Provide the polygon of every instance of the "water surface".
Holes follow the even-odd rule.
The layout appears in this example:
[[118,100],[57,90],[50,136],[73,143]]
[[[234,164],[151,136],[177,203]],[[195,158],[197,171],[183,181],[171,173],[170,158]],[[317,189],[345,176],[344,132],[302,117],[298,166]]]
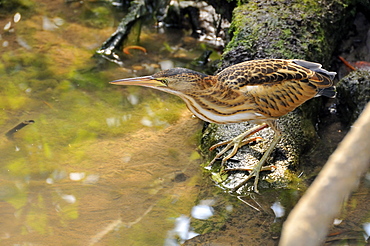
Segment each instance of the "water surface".
[[[74,3],[68,6],[60,1],[43,1],[39,0],[6,15],[0,22],[0,26],[5,27],[10,21],[11,27],[1,31],[0,137],[0,239],[2,245],[163,245],[177,218],[183,214],[189,214],[195,202],[202,179],[201,159],[197,149],[197,143],[203,123],[191,115],[181,100],[173,96],[143,88],[128,88],[110,85],[109,81],[120,78],[150,74],[161,69],[161,61],[178,66],[202,53],[201,49],[196,53],[189,52],[189,57],[183,57],[184,51],[173,52],[181,43],[171,46],[165,45],[166,36],[144,28],[141,45],[147,49],[147,55],[140,50],[132,50],[131,55],[127,55],[124,68],[107,62],[102,68],[98,61],[92,58],[95,51],[114,30],[117,20],[110,15],[111,8],[93,3]],[[25,120],[31,120],[35,122],[7,136],[9,130]],[[99,22],[97,18],[90,16],[91,12],[105,14],[105,22]]]

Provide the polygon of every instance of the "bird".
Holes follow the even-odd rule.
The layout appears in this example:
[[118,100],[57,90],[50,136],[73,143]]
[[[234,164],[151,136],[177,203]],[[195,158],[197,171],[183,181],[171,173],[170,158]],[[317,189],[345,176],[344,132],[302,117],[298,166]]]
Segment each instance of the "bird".
[[214,75],[210,75],[184,68],[172,68],[160,71],[149,76],[121,79],[109,82],[116,85],[134,85],[152,88],[178,96],[184,101],[191,112],[203,121],[219,124],[224,124],[248,122],[258,125],[232,139],[213,145],[210,150],[226,145],[209,163],[208,168],[217,160],[228,151],[231,150],[229,154],[222,158],[221,165],[224,166],[227,161],[235,155],[240,147],[259,138],[250,136],[269,126],[274,132],[274,137],[270,145],[256,165],[249,172],[248,176],[234,188],[235,192],[244,185],[254,176],[254,191],[258,193],[258,187],[259,173],[283,135],[276,122],[278,118],[292,111],[306,101],[314,97],[320,96],[335,97],[335,88],[333,81],[336,73],[325,70],[320,63],[313,62],[297,59],[262,59],[245,61],[228,67]]

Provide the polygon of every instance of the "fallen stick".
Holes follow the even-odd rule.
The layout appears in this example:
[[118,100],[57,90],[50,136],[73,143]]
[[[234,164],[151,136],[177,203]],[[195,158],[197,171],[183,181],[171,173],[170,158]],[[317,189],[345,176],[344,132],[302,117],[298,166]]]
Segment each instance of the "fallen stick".
[[289,215],[284,225],[279,246],[311,246],[322,245],[335,218],[338,216],[344,201],[349,197],[350,193],[356,189],[359,183],[361,176],[368,170],[370,162],[370,153],[369,149],[370,143],[370,102],[366,107],[349,132],[332,155],[316,179]]

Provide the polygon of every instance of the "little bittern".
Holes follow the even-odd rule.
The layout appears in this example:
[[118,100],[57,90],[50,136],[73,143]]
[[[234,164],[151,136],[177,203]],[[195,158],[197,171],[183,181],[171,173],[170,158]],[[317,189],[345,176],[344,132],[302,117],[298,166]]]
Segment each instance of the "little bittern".
[[191,112],[204,121],[220,124],[235,123],[247,121],[260,124],[256,127],[241,134],[235,138],[212,146],[211,150],[222,145],[227,145],[209,164],[210,166],[227,151],[232,148],[231,153],[222,158],[222,164],[235,155],[239,147],[257,139],[249,137],[262,129],[269,126],[274,130],[275,136],[271,144],[258,163],[249,173],[248,177],[235,188],[237,189],[246,183],[251,177],[255,176],[254,189],[258,193],[257,187],[259,172],[281,137],[281,133],[275,125],[274,120],[290,112],[309,99],[322,95],[330,97],[335,97],[335,88],[332,81],[336,73],[328,71],[322,68],[321,64],[300,60],[266,59],[247,61],[231,66],[213,76],[183,68],[175,68],[164,70],[149,76],[116,80],[110,83],[120,85],[137,85],[156,89],[176,95],[182,98]]

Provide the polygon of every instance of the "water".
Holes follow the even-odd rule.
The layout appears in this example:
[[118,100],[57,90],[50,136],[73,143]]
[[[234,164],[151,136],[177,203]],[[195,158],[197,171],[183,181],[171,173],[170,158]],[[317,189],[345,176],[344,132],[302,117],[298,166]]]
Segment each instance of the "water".
[[[148,50],[146,55],[140,50],[131,50],[123,68],[108,63],[102,70],[91,57],[95,51],[114,30],[113,19],[108,19],[107,23],[95,23],[93,18],[86,16],[86,12],[96,6],[75,3],[67,7],[62,1],[39,1],[28,7],[34,10],[14,12],[0,21],[0,26],[11,25],[5,29],[1,28],[1,40],[0,131],[1,135],[0,150],[0,240],[2,245],[163,245],[177,218],[190,212],[198,193],[196,186],[202,184],[201,158],[197,151],[197,144],[203,123],[192,116],[180,99],[173,96],[143,88],[128,88],[110,85],[109,81],[120,78],[149,74],[160,69],[159,61],[170,59],[175,66],[191,60],[200,53],[189,53],[189,57],[177,57],[187,51],[177,52],[177,56],[168,57],[170,52],[162,45],[167,37],[154,32],[145,34],[141,44]],[[25,120],[31,120],[35,122],[15,132],[8,131]],[[99,13],[111,10],[100,7]]]
[[[143,26],[140,45],[146,49],[146,53],[139,49],[131,49],[125,58],[123,67],[107,63],[102,65],[92,58],[95,51],[114,32],[117,21],[109,8],[101,2],[73,2],[67,6],[61,1],[40,0],[33,2],[24,0],[22,7],[0,19],[0,195],[0,245],[177,245],[190,237],[202,234],[186,245],[196,245],[213,242],[226,244],[242,242],[249,245],[276,245],[283,221],[301,194],[295,186],[282,190],[270,190],[260,196],[253,194],[248,197],[234,197],[215,186],[201,168],[202,160],[197,148],[203,124],[200,120],[194,118],[179,98],[146,88],[114,86],[107,82],[120,78],[149,75],[160,69],[176,66],[185,66],[203,53],[205,44],[198,45],[195,39],[169,36],[156,32],[152,25]],[[367,189],[364,196],[356,196],[351,204],[360,204],[361,208],[355,211],[363,216],[369,197]],[[323,139],[333,140],[334,127],[327,127]],[[25,120],[35,122],[15,131],[10,131]],[[367,224],[355,221],[362,216],[351,216],[357,224],[362,224],[368,236]],[[275,215],[271,209],[272,204],[279,205],[279,215]],[[136,45],[137,36],[133,35],[126,45]],[[312,155],[312,164],[327,159]],[[305,173],[317,173],[309,165]]]

